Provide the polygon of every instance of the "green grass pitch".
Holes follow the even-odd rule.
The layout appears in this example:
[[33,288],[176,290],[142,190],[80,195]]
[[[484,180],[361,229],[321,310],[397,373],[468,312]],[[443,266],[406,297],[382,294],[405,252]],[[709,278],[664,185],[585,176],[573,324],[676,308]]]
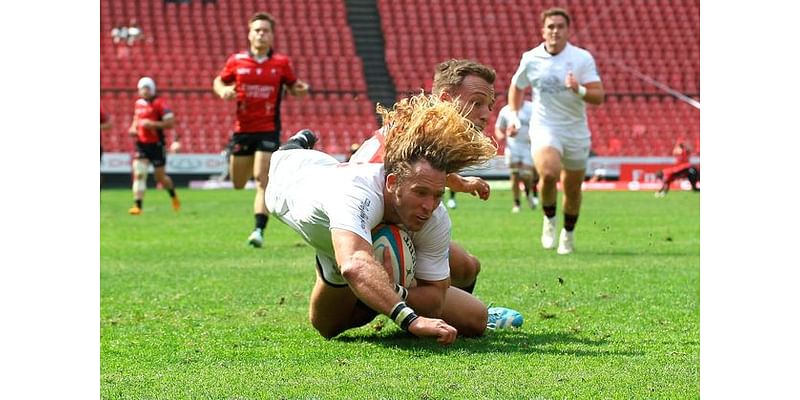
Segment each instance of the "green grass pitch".
[[475,294],[485,302],[511,307],[522,312],[526,320],[521,330],[488,332],[483,338],[459,339],[449,347],[408,336],[385,317],[328,341],[319,336],[307,320],[308,298],[315,278],[312,249],[277,219],[270,219],[264,249],[249,249],[244,242],[252,227],[253,190],[179,190],[184,208],[178,215],[172,212],[166,192],[149,189],[141,216],[129,216],[130,190],[104,190],[101,195],[100,292],[100,390],[103,399],[272,399],[276,398],[411,399],[575,399],[666,399],[699,398],[700,381],[700,197],[696,193],[676,191],[659,200],[650,192],[586,192],[576,234],[576,254],[564,257],[540,248],[541,210],[524,209],[521,214],[511,214],[511,191],[495,190],[487,203],[461,194],[458,209],[450,211],[454,238],[483,262]]

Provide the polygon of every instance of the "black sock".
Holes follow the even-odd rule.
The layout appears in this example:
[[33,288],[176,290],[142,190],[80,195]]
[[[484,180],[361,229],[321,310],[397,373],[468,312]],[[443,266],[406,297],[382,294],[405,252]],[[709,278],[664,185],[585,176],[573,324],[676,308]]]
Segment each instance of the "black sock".
[[555,217],[556,213],[556,205],[551,205],[553,206],[542,206],[542,209],[544,213],[547,218],[551,218]]
[[530,188],[526,187],[525,192],[526,197],[530,197]]
[[572,215],[564,213],[564,228],[565,230],[570,232],[574,230],[576,224],[578,219],[578,215]]
[[142,207],[142,201],[141,199],[137,199],[136,201],[135,199],[135,203],[137,207],[141,209]]
[[265,228],[267,224],[268,220],[268,216],[265,214],[256,214],[254,215],[255,219],[255,228],[263,231]]
[[168,193],[169,193],[170,197],[174,198],[176,195],[175,189],[173,188],[169,189],[167,189]]
[[520,199],[514,199],[514,203],[516,206],[520,206]]

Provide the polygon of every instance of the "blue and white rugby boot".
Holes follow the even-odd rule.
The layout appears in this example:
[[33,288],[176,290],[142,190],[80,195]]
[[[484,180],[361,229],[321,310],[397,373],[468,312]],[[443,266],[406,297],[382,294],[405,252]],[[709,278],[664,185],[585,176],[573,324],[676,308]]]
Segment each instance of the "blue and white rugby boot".
[[521,327],[524,321],[523,317],[518,311],[503,307],[488,307],[488,315],[487,328],[494,330],[496,329],[517,328]]

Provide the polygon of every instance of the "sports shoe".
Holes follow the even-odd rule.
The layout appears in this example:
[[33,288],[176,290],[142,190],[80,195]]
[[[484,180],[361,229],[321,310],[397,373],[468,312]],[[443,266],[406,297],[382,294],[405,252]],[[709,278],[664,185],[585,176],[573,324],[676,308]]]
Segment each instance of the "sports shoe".
[[559,239],[559,245],[557,251],[558,254],[571,254],[574,250],[574,231],[567,231],[562,228]]
[[661,198],[665,197],[666,192],[660,190],[656,192],[655,192],[654,196],[657,198]]
[[256,229],[249,235],[248,240],[248,244],[251,245],[256,248],[261,248],[263,244],[263,235],[261,230],[260,229]]
[[520,206],[518,205],[514,205],[512,208],[511,212],[515,214],[520,212]]
[[536,209],[536,206],[537,208],[539,202],[538,198],[532,195],[531,194],[528,198],[529,204],[531,209]]
[[176,194],[176,196],[171,198],[172,206],[173,210],[176,212],[178,212],[180,210],[181,204],[177,196]]
[[288,141],[295,141],[299,145],[306,149],[313,149],[318,139],[314,133],[309,129],[301,129],[292,136]]
[[542,247],[545,249],[553,249],[555,246],[556,217],[550,218],[544,216],[543,220],[543,224],[541,240]]
[[503,307],[488,307],[488,315],[487,328],[492,330],[510,328],[518,328],[522,326],[524,319],[520,313],[511,309]]
[[457,206],[455,199],[452,199],[452,198],[448,200],[446,204],[448,208],[453,209],[455,209]]
[[134,206],[129,209],[128,212],[131,215],[139,215],[142,213],[142,209],[134,205]]

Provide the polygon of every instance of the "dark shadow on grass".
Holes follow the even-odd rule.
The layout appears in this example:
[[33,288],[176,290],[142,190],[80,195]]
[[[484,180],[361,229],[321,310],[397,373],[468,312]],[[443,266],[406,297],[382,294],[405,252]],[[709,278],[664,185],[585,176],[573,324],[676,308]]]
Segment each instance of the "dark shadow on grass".
[[517,330],[487,331],[483,337],[477,338],[471,338],[459,337],[455,343],[449,346],[442,346],[431,339],[421,339],[402,331],[395,330],[388,332],[366,334],[346,333],[332,340],[344,343],[363,343],[409,351],[418,356],[438,354],[444,354],[455,351],[473,353],[507,353],[567,355],[585,357],[630,356],[644,355],[639,351],[622,351],[607,349],[608,343],[606,339],[592,339],[565,332],[535,333]]

